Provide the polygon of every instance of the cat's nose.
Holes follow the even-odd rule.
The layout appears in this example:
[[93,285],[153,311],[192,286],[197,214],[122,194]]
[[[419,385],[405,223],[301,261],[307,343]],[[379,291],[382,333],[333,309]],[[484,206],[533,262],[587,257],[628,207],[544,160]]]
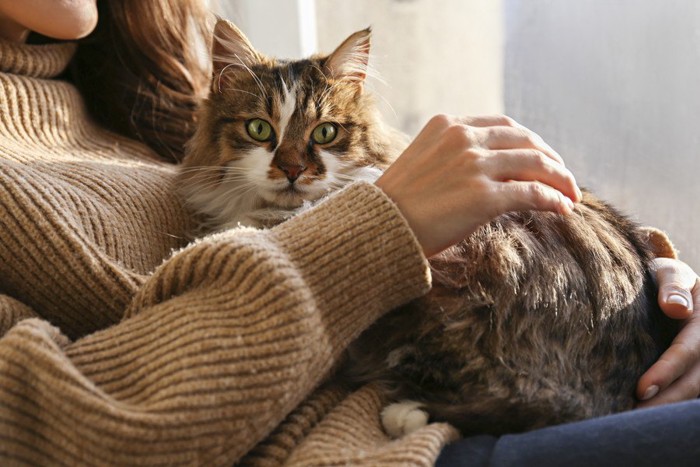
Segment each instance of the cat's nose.
[[290,183],[294,183],[299,177],[307,168],[306,166],[292,164],[288,165],[284,165],[280,164],[278,166],[285,174]]

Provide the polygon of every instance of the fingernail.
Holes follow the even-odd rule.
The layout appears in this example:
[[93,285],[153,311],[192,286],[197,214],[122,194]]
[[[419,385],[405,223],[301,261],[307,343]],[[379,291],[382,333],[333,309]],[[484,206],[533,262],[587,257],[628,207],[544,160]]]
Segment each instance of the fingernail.
[[577,186],[576,188],[578,199],[581,200],[583,199],[583,195],[579,187]]
[[641,399],[645,401],[650,399],[654,397],[659,392],[659,388],[657,385],[653,385],[649,387],[648,388]]
[[683,296],[678,294],[672,293],[667,297],[666,302],[670,304],[677,304],[689,309],[689,303],[687,299]]

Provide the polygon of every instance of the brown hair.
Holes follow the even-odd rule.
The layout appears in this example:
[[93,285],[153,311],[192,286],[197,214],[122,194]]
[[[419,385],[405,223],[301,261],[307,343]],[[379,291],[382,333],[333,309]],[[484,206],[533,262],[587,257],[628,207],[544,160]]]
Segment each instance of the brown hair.
[[209,16],[205,3],[200,0],[110,0],[98,2],[99,22],[95,31],[80,42],[71,67],[71,77],[85,98],[90,113],[101,125],[120,134],[142,141],[168,161],[179,161],[183,157],[184,145],[194,131],[194,110],[200,98],[207,94],[209,79],[209,59],[201,56],[208,51],[210,38]]

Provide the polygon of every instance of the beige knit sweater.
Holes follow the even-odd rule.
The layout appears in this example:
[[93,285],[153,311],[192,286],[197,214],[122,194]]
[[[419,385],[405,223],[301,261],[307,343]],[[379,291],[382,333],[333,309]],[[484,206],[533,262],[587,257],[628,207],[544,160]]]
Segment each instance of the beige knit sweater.
[[233,230],[186,245],[183,235],[190,223],[173,191],[174,167],[160,162],[146,147],[98,128],[88,119],[80,96],[70,84],[52,79],[64,69],[74,50],[71,45],[28,46],[0,42],[0,464],[71,465],[129,465],[162,464],[229,465],[238,460],[258,465],[367,464],[432,464],[443,444],[457,436],[455,430],[445,425],[431,425],[399,441],[389,441],[380,428],[378,413],[383,403],[372,386],[350,394],[329,383],[318,389],[348,343],[383,313],[429,290],[429,272],[419,247],[396,207],[373,185],[357,183],[316,208],[270,231]]

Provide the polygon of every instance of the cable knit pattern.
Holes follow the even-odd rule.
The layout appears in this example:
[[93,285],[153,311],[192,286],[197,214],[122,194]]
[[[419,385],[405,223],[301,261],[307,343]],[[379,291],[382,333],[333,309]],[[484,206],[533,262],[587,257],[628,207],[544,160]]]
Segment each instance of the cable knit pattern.
[[380,397],[371,386],[352,394],[331,385],[315,392],[339,360],[345,346],[376,319],[393,308],[427,292],[430,271],[416,241],[394,204],[376,186],[362,183],[348,187],[319,206],[271,230],[236,229],[188,243],[184,238],[192,225],[179,200],[173,194],[174,167],[160,162],[148,148],[100,129],[89,120],[78,92],[68,83],[50,79],[66,67],[73,45],[27,46],[0,42],[0,294],[0,457],[1,465],[229,465],[237,461],[260,465],[349,463],[430,465],[443,444],[457,435],[449,426],[431,425],[403,440],[390,442],[379,428]]

